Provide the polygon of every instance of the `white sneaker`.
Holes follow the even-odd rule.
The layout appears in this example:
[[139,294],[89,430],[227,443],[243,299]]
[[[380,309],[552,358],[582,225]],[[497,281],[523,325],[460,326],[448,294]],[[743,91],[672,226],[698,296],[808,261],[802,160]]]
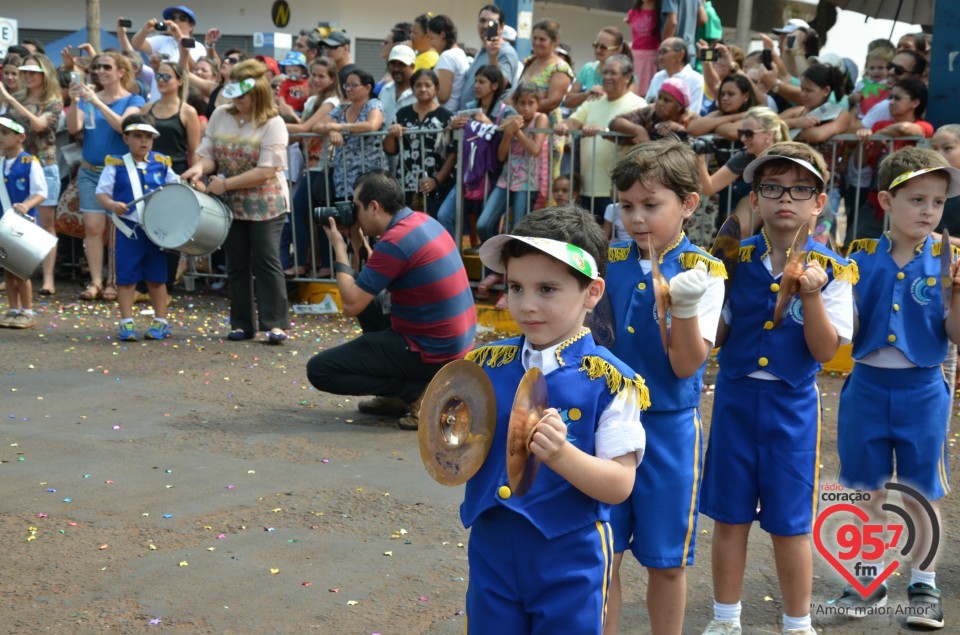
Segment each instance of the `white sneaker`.
[[728,621],[711,620],[701,635],[741,635],[742,631],[741,625],[739,623]]
[[785,629],[782,631],[782,635],[818,635],[817,631],[811,626],[807,628],[793,629]]

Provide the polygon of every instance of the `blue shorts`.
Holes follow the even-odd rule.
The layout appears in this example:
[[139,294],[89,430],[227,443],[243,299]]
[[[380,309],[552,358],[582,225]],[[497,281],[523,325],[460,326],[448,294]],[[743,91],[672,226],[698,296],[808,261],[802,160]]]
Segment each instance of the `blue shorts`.
[[940,367],[896,369],[879,368],[857,363],[848,377],[841,392],[838,422],[838,448],[841,467],[838,478],[844,486],[872,491],[878,490],[896,474],[897,481],[917,489],[930,500],[941,499],[949,490],[946,446],[949,405],[949,390]]
[[57,205],[59,199],[61,188],[59,169],[57,162],[43,167],[43,171],[47,189],[47,198],[38,206],[53,207]]
[[152,283],[167,283],[167,262],[166,253],[148,239],[142,227],[138,224],[122,221],[135,230],[133,238],[128,238],[116,228],[112,227],[113,238],[112,243],[116,258],[116,281],[118,285],[134,285],[142,280]]
[[795,389],[783,381],[746,378],[732,379],[721,371],[717,376],[714,406],[704,472],[701,512],[717,521],[729,524],[750,523],[759,519],[761,528],[772,535],[789,536],[810,533],[816,513],[820,455],[821,409],[819,389],[814,380]]
[[472,527],[468,546],[469,584],[466,596],[467,633],[507,635],[574,633],[585,635],[602,633],[609,583],[612,572],[612,540],[609,523],[598,522],[549,540],[525,518],[501,505],[482,513]]
[[96,199],[95,191],[100,177],[100,173],[83,167],[78,170],[77,181],[79,201],[79,208],[80,212],[105,214],[106,212],[100,205]]
[[645,567],[658,568],[682,567],[693,564],[703,459],[702,427],[698,410],[694,408],[681,411],[645,412],[642,418],[647,440],[647,449],[637,470],[633,492],[628,500],[611,508],[611,525],[613,529],[615,553],[623,552],[629,547],[639,562]]

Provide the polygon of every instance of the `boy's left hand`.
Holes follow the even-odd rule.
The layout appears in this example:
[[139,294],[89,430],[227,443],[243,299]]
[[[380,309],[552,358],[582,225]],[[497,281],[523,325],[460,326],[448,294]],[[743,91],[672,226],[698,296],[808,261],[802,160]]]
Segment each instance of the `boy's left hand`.
[[828,283],[828,276],[819,262],[812,260],[807,265],[799,279],[800,293],[804,294],[817,292]]
[[549,463],[559,457],[566,443],[567,427],[563,422],[556,408],[548,408],[545,412],[543,417],[538,424],[537,430],[532,439],[530,445],[531,452],[545,463]]

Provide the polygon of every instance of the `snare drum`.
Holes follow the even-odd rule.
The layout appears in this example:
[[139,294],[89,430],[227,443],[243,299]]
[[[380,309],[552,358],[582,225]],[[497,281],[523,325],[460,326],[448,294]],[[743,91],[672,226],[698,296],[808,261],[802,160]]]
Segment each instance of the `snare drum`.
[[164,249],[179,251],[192,256],[204,256],[220,248],[227,236],[232,219],[230,211],[220,200],[182,184],[170,184],[154,194],[147,200],[142,214],[141,223],[148,238],[155,244]]
[[57,238],[37,225],[29,218],[23,216],[12,210],[8,210],[0,219],[0,266],[22,279],[29,278],[45,258],[57,244]]

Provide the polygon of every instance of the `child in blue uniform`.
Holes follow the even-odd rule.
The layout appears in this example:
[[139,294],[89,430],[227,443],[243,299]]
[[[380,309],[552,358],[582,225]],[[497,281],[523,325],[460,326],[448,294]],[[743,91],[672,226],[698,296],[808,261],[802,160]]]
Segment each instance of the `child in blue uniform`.
[[[939,514],[937,501],[949,492],[946,449],[950,389],[941,372],[949,341],[960,341],[960,280],[955,262],[960,251],[952,247],[952,300],[945,306],[940,277],[940,251],[949,247],[929,236],[940,221],[947,198],[960,195],[960,172],[934,151],[910,147],[896,152],[884,159],[878,171],[879,203],[890,219],[890,231],[878,239],[853,241],[850,256],[859,266],[861,277],[856,286],[858,327],[853,346],[854,367],[841,393],[838,423],[839,479],[843,486],[873,491],[867,508],[876,522],[884,522],[885,483],[894,479],[919,491]],[[913,496],[904,495],[902,499],[917,527],[916,542],[911,554],[920,554],[913,563],[908,594],[911,610],[906,619],[909,625],[940,628],[944,625],[935,571],[936,557],[920,569],[920,563],[929,552],[932,537],[925,510]],[[888,591],[884,583],[865,598],[849,587],[837,601],[855,615],[868,607],[884,605]],[[864,561],[882,571],[887,564],[881,561]]]
[[[601,269],[607,246],[600,228],[588,212],[570,208],[547,208],[528,214],[516,226],[514,234],[496,236],[483,243],[479,253],[484,266],[506,275],[509,309],[524,335],[472,350],[466,357],[480,365],[490,378],[496,394],[497,425],[492,447],[482,467],[467,483],[460,519],[471,529],[469,548],[469,585],[466,598],[468,633],[511,635],[571,633],[599,635],[602,631],[612,558],[608,508],[628,497],[645,442],[639,415],[650,399],[642,378],[605,349],[597,345],[583,323],[586,312],[597,304],[605,288]],[[531,441],[531,452],[544,461],[533,484],[522,497],[513,495],[508,483],[505,457],[509,415],[517,386],[527,369],[539,366],[547,382],[549,405]]]
[[[668,138],[643,144],[618,161],[610,176],[618,192],[623,226],[632,240],[611,245],[606,279],[615,318],[616,342],[611,351],[641,373],[651,390],[651,406],[643,416],[649,449],[638,471],[630,500],[612,509],[615,557],[607,633],[617,633],[620,603],[619,567],[627,547],[649,572],[647,603],[652,634],[681,634],[686,596],[685,567],[693,563],[703,454],[699,407],[703,371],[714,342],[723,302],[725,270],[722,263],[688,241],[681,227],[697,208],[701,186],[696,156],[687,145]],[[657,316],[648,241],[654,244],[661,273],[669,282],[671,305],[667,316]],[[669,325],[669,353],[663,352],[658,319],[666,319]]]
[[704,635],[739,634],[742,584],[746,563],[748,534],[755,519],[771,535],[784,607],[783,635],[814,635],[809,612],[812,589],[812,555],[809,538],[816,509],[820,442],[821,408],[816,376],[822,364],[832,358],[842,342],[851,340],[853,324],[852,285],[857,279],[857,267],[806,236],[804,267],[799,273],[799,289],[786,306],[780,326],[774,327],[774,310],[789,249],[804,222],[812,229],[826,202],[827,167],[821,155],[803,143],[783,142],[772,145],[745,169],[743,179],[752,185],[750,204],[765,223],[761,233],[741,242],[740,257],[718,331],[719,369],[702,490],[701,511],[716,521],[712,549],[714,616]]
[[121,317],[118,337],[122,341],[136,341],[138,337],[133,318],[133,307],[136,285],[141,279],[146,281],[155,318],[144,336],[148,339],[163,339],[170,336],[170,328],[166,319],[167,303],[167,275],[166,256],[162,250],[148,239],[140,224],[144,201],[129,208],[128,204],[166,184],[180,182],[172,169],[170,157],[152,151],[153,141],[160,133],[140,115],[131,115],[123,120],[124,139],[131,151],[122,157],[108,155],[96,191],[97,202],[107,211],[118,215],[120,221],[133,232],[129,238],[123,231],[115,231],[113,243],[116,255],[118,295]]
[[[37,218],[36,206],[46,199],[47,189],[42,167],[36,157],[24,151],[23,146],[26,136],[26,120],[18,116],[0,117],[0,149],[2,153],[0,160],[0,170],[5,184],[0,190],[0,215],[12,209],[16,213],[30,217],[35,223]],[[23,279],[4,269],[4,278],[9,306],[9,310],[0,320],[0,326],[11,328],[31,328],[37,324],[32,307],[32,284],[30,278]]]

